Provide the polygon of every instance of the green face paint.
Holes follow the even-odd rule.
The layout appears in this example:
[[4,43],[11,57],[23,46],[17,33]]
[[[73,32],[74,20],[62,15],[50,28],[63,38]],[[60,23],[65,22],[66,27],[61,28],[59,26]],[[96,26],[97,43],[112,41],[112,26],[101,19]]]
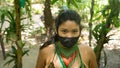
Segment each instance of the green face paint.
[[56,43],[59,45],[57,45],[60,52],[61,53],[66,57],[64,58],[68,58],[73,55],[73,52],[74,54],[76,50],[78,50],[77,44],[76,44],[72,47],[71,48],[67,48],[63,47],[61,43],[60,42]]
[[[81,65],[80,68],[85,68],[85,66],[82,60],[82,57],[81,56],[79,48],[78,48],[78,44],[75,44],[75,46],[73,47],[73,49],[72,49],[73,51],[72,51],[69,53],[69,52],[71,48],[63,49],[62,45],[60,44],[60,42],[55,43],[55,49],[58,56],[62,65],[62,68],[66,68],[65,64],[64,63],[61,56],[60,56],[60,52],[63,53],[66,57],[69,57],[70,55],[73,54],[76,50],[78,50],[78,55],[79,55],[80,61],[81,62]],[[70,63],[70,65],[67,67],[70,68],[74,62],[73,60],[72,63]],[[67,54],[68,52],[69,54]],[[74,60],[76,60],[74,59]],[[60,50],[61,49],[61,50]],[[67,55],[66,54],[67,54]]]

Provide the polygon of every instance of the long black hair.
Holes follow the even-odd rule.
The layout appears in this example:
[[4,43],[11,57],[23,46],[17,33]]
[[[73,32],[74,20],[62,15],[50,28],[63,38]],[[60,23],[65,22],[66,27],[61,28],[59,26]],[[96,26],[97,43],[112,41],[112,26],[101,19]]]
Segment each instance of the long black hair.
[[[80,15],[75,11],[73,10],[64,10],[62,11],[61,11],[55,20],[55,24],[56,30],[58,33],[58,29],[60,25],[64,22],[68,20],[75,21],[75,23],[79,25],[80,29],[80,33],[82,28],[80,27],[82,27],[80,23],[81,19]],[[47,46],[57,41],[58,41],[57,36],[57,34],[54,35],[50,38],[52,39],[50,39],[41,46],[40,49],[42,49]]]

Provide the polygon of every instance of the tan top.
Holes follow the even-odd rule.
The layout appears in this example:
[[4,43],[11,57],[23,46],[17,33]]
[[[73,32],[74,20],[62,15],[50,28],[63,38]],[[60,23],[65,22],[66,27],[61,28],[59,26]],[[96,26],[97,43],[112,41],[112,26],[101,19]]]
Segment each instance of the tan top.
[[[54,44],[52,44],[48,46],[39,51],[38,60],[37,61],[36,68],[48,68],[48,67],[53,60],[54,68],[62,68],[62,66],[58,57],[55,53],[55,49]],[[82,59],[85,65],[85,68],[99,68],[97,66],[96,59],[95,55],[92,49],[88,46],[82,45],[77,46],[79,47]],[[76,58],[75,61],[71,67],[72,68],[79,68],[81,64],[80,63],[80,58]]]

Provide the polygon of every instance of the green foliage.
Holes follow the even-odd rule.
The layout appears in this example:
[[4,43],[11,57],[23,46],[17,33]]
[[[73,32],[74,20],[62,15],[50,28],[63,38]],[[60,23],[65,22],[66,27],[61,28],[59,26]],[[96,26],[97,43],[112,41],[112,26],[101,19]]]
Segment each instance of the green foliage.
[[26,11],[28,15],[28,18],[30,18],[30,21],[32,16],[31,13],[31,0],[26,0],[26,6],[25,4]]
[[73,6],[78,9],[79,8],[78,3],[81,3],[81,0],[65,0],[67,1],[63,0],[52,0],[51,3],[52,5],[58,2],[59,3],[63,4],[59,6],[61,7],[62,6],[68,6],[66,7],[71,8],[71,6]]
[[118,0],[109,0],[108,10],[107,8],[103,13],[105,13],[105,11],[109,12],[109,15],[106,16],[109,17],[111,20],[111,24],[115,26],[116,27],[120,27],[120,22],[119,18],[120,10],[120,1]]
[[40,14],[40,10],[39,9],[35,9],[33,10],[35,14]]
[[[16,68],[17,63],[16,65],[17,59],[17,49],[13,44],[11,47],[12,51],[7,53],[6,56],[7,59],[9,56],[9,60],[5,62],[7,63],[3,64],[5,65],[3,66],[8,65],[13,62],[14,62],[14,64],[12,68]],[[27,50],[23,49],[22,51],[22,55],[23,57],[26,53],[28,55],[29,50]],[[21,42],[22,49],[25,45],[25,43]]]
[[[9,23],[9,27],[5,29],[6,35],[6,40],[8,43],[9,39],[13,39],[16,40],[16,33],[15,35],[16,31],[15,23],[14,14],[13,13],[7,10],[2,10],[1,21],[2,24],[6,21]],[[3,25],[1,25],[1,29],[2,27]]]
[[[6,37],[6,42],[8,43],[10,40],[15,41],[17,40],[16,31],[15,17],[13,10],[11,13],[11,10],[5,9],[1,9],[0,12],[1,12],[0,17],[0,24],[1,22],[0,28],[0,32],[1,32],[4,22],[8,22],[9,23],[9,27],[5,29]],[[26,0],[26,6],[25,4],[26,12],[28,15],[28,19],[29,17],[31,21],[31,1],[30,0]],[[21,29],[24,29],[24,25],[21,25]],[[23,15],[22,13],[21,17]],[[22,11],[22,10],[21,9],[21,11]],[[25,12],[25,11],[24,10],[24,12]]]
[[[100,18],[102,22],[103,20],[103,22],[95,26],[95,28],[93,30],[93,35],[97,41],[98,39],[99,41],[100,37],[104,34],[106,34],[112,29],[110,28],[106,28],[105,25],[110,23],[110,25],[114,25],[116,27],[120,27],[120,21],[118,17],[120,12],[120,1],[118,0],[109,0],[109,5],[103,6],[105,7],[101,10],[103,11],[99,11],[102,13],[103,19],[102,18],[100,14],[99,17],[95,18],[94,21],[96,20],[100,20]],[[105,19],[105,20],[104,21],[104,19]]]
[[21,18],[21,20],[28,18],[31,20],[32,20],[31,17],[32,17],[31,12],[31,0],[25,0],[25,2],[24,6],[22,6],[20,11],[21,13],[21,17],[24,17],[24,15],[28,17],[25,18]]
[[[0,28],[0,32],[1,34],[3,23],[4,23],[4,19],[5,15],[3,14],[1,15],[0,13],[0,20],[1,18],[0,22],[0,26],[1,24]],[[1,9],[0,12],[3,12]]]
[[11,12],[7,10],[1,10],[2,14],[1,13],[1,17],[0,21],[1,19],[1,24],[2,24],[0,28],[0,33],[2,28],[2,27],[5,21],[7,21],[9,23],[9,27],[5,29],[6,35],[6,40],[8,43],[8,40],[12,38],[13,39],[17,38],[15,37],[16,35],[15,36],[16,30],[15,23],[14,14]]
[[[19,61],[20,62],[18,59],[19,54],[18,51],[17,53],[18,49],[19,46],[21,50],[22,48],[21,53],[22,51],[22,56],[23,56],[28,53],[29,50],[24,50],[23,47],[25,46],[25,42],[19,41],[17,40],[16,29],[15,15],[13,14],[15,14],[14,11],[13,7],[12,6],[13,11],[12,12],[10,7],[10,10],[5,8],[5,7],[1,9],[0,10],[0,34],[2,32],[2,28],[4,23],[6,22],[8,22],[6,23],[10,25],[6,28],[5,27],[4,33],[7,44],[9,41],[13,41],[12,42],[12,46],[11,45],[12,52],[8,52],[7,55],[7,57],[10,57],[10,61],[9,59],[5,64],[5,65],[9,64],[8,65],[13,62],[14,62],[14,64],[13,68],[16,68],[17,64],[16,62]],[[26,0],[25,4],[26,2],[25,7],[26,5],[25,9],[26,7],[26,13],[28,13],[28,17],[31,18],[31,14],[30,10],[31,12],[30,0]],[[24,25],[20,25],[21,27],[22,30],[24,26]],[[20,13],[22,17],[24,15]],[[14,46],[16,45],[13,45],[14,44],[16,44],[17,47]],[[17,41],[17,44],[16,43]]]
[[99,40],[99,38],[100,40],[103,34],[107,34],[111,29],[112,28],[107,28],[105,27],[105,23],[103,23],[105,22],[101,23],[95,26],[95,27],[92,32],[93,35],[98,42]]
[[[96,17],[94,20],[95,21],[96,20],[96,22],[100,22],[100,23],[96,25],[92,32],[93,35],[97,41],[96,43],[97,45],[94,49],[95,52],[97,57],[97,62],[99,63],[101,52],[102,48],[103,50],[103,45],[106,43],[108,43],[109,39],[110,36],[107,36],[107,35],[110,31],[112,28],[111,26],[118,27],[120,27],[120,22],[119,18],[120,10],[120,1],[118,0],[108,0],[108,2],[109,4],[104,6],[103,9],[100,10],[96,12]],[[105,57],[104,62],[105,62],[105,66],[107,62],[106,61],[106,53],[104,53]],[[99,16],[97,16],[98,15],[99,13]]]

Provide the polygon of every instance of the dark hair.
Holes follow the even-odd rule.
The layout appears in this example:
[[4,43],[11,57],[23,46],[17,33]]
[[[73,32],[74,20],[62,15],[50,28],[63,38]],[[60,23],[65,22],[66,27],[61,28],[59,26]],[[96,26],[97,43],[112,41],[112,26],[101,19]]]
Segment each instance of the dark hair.
[[[64,22],[68,20],[75,21],[75,23],[79,25],[80,29],[80,33],[81,32],[81,28],[82,29],[80,24],[81,18],[80,16],[76,11],[72,10],[64,10],[62,11],[61,11],[55,21],[55,24],[57,32],[58,32],[58,29],[60,25]],[[57,36],[57,34],[55,34],[51,39],[44,43],[42,47],[41,48],[41,49],[47,46],[48,45],[49,45],[57,41],[58,41]]]
[[55,21],[56,30],[58,31],[59,26],[64,22],[68,20],[75,21],[75,23],[79,25],[80,27],[80,23],[81,19],[79,15],[76,11],[72,10],[65,10],[61,12],[58,16]]

